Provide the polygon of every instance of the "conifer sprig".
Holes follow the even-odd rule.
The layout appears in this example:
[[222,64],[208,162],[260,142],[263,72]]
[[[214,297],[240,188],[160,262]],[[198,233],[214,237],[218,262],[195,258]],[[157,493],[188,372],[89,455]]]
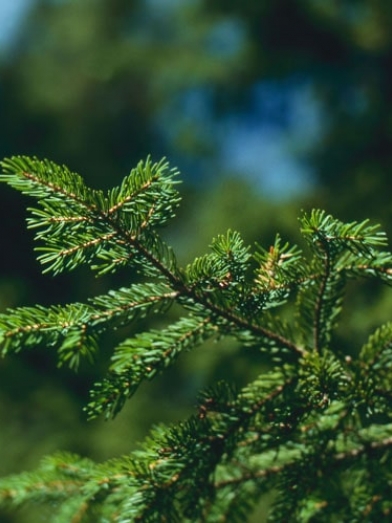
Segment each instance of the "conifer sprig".
[[148,314],[162,312],[168,309],[177,297],[177,293],[166,286],[162,284],[143,283],[134,285],[130,288],[124,288],[90,299],[87,304],[75,303],[64,306],[57,306],[45,307],[40,306],[30,307],[21,307],[0,315],[0,343],[1,353],[4,357],[9,352],[18,352],[22,349],[36,346],[40,344],[50,347],[57,347],[60,365],[66,363],[72,368],[78,368],[81,357],[88,357],[91,361],[97,349],[98,336],[110,328],[117,328]]
[[[150,159],[140,163],[120,185],[107,193],[88,188],[81,177],[64,166],[58,166],[52,162],[22,157],[14,157],[2,162],[4,173],[1,179],[16,189],[37,199],[39,208],[29,208],[31,216],[28,220],[28,227],[36,230],[36,237],[43,245],[35,249],[41,253],[37,258],[45,267],[44,272],[60,273],[65,270],[72,270],[84,262],[101,272],[112,271],[123,265],[137,264],[139,271],[144,269],[159,273],[155,267],[160,259],[166,257],[173,269],[175,262],[171,252],[154,233],[152,228],[163,224],[173,215],[179,203],[179,197],[175,187],[177,171],[169,169],[167,162],[152,163]],[[144,239],[149,247],[148,252],[140,240]]]
[[238,232],[230,231],[213,239],[208,253],[179,268],[173,249],[162,240],[158,229],[173,217],[180,199],[175,188],[177,172],[165,162],[140,162],[119,186],[106,193],[88,188],[80,176],[51,162],[19,157],[4,161],[0,180],[37,199],[38,207],[31,209],[27,226],[35,231],[40,262],[54,274],[86,264],[102,276],[123,267],[139,272],[143,280],[77,304],[22,307],[0,314],[0,352],[3,356],[39,345],[57,350],[60,363],[77,369],[82,357],[94,360],[102,334],[156,314],[164,315],[174,303],[181,314],[161,329],[150,329],[123,340],[114,347],[107,375],[93,386],[86,410],[90,418],[100,415],[114,417],[142,383],[175,364],[180,355],[212,339],[221,343],[230,336],[243,346],[256,348],[266,355],[270,366],[240,390],[229,384],[219,382],[201,394],[193,417],[172,426],[158,425],[136,452],[101,464],[71,454],[59,453],[44,460],[38,470],[0,479],[0,505],[18,506],[37,501],[48,505],[55,523],[196,522],[244,522],[263,494],[273,489],[276,494],[269,516],[273,522],[388,521],[392,512],[392,423],[390,409],[392,382],[392,328],[390,322],[376,329],[363,344],[345,355],[336,345],[335,337],[348,280],[364,277],[392,284],[392,260],[385,234],[367,221],[344,223],[319,210],[301,216],[301,230],[310,249],[310,254],[276,236],[273,246],[247,247]]

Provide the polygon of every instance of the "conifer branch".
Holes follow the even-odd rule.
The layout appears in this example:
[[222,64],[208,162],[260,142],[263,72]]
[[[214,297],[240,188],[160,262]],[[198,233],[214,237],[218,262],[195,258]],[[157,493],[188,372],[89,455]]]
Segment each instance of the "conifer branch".
[[[346,224],[319,210],[301,216],[301,230],[311,252],[305,253],[276,236],[273,246],[248,248],[237,231],[230,231],[213,239],[208,253],[181,268],[170,246],[163,241],[158,230],[172,218],[179,203],[174,171],[164,162],[140,162],[118,187],[106,192],[89,189],[80,176],[51,162],[18,157],[3,161],[0,180],[37,199],[37,208],[31,208],[27,226],[36,232],[38,257],[46,272],[58,273],[86,263],[101,276],[123,267],[140,273],[141,281],[82,302],[65,305],[21,307],[0,314],[0,351],[3,356],[40,345],[56,349],[61,363],[77,369],[82,356],[92,361],[100,346],[101,335],[155,314],[164,315],[174,303],[182,312],[161,329],[148,328],[114,346],[108,373],[93,386],[86,409],[90,418],[101,414],[114,418],[143,381],[149,380],[175,363],[181,354],[211,340],[236,339],[244,348],[251,346],[268,355],[269,368],[261,368],[258,376],[240,390],[220,381],[201,395],[194,414],[185,421],[168,426],[157,425],[136,452],[99,464],[72,454],[58,453],[44,460],[36,470],[0,479],[0,506],[19,506],[37,501],[48,504],[55,523],[108,521],[119,523],[168,521],[182,523],[244,522],[261,496],[273,488],[277,495],[270,512],[271,521],[376,521],[392,514],[390,479],[392,432],[390,406],[392,383],[392,323],[380,326],[353,356],[344,356],[335,346],[333,334],[342,308],[347,280],[367,277],[391,285],[392,261],[385,234],[367,221]],[[339,485],[339,497],[333,495]]]

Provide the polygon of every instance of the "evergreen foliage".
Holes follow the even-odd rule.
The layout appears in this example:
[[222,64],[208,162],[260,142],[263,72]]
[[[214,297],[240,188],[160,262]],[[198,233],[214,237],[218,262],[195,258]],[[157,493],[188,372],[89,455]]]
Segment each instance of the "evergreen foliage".
[[180,306],[183,315],[161,330],[152,329],[123,340],[114,348],[108,374],[92,387],[86,415],[114,417],[142,383],[174,364],[182,352],[192,349],[208,340],[234,338],[245,348],[256,347],[268,357],[270,367],[241,389],[222,381],[201,393],[193,417],[172,426],[157,425],[137,451],[101,464],[66,452],[45,458],[36,470],[0,479],[0,506],[15,507],[30,503],[43,503],[50,507],[51,521],[58,523],[81,522],[240,522],[247,520],[265,492],[275,492],[269,518],[272,522],[390,521],[392,517],[392,424],[390,408],[392,384],[392,323],[381,326],[360,346],[345,355],[334,342],[348,281],[364,277],[392,283],[392,258],[385,234],[367,222],[344,223],[317,209],[300,217],[301,230],[308,247],[307,253],[277,237],[272,247],[247,248],[238,232],[229,231],[213,240],[209,253],[180,268],[175,255],[159,234],[159,228],[174,216],[180,200],[176,187],[178,174],[165,162],[141,161],[120,186],[106,192],[89,189],[80,176],[51,162],[22,157],[3,160],[1,180],[37,200],[37,207],[31,208],[27,226],[35,230],[38,258],[46,272],[56,274],[87,264],[100,276],[124,267],[139,274],[138,282],[84,302],[60,306],[20,307],[0,315],[0,349],[3,356],[39,345],[57,349],[59,364],[76,369],[83,357],[93,362],[103,333],[153,315],[164,315],[173,304]]

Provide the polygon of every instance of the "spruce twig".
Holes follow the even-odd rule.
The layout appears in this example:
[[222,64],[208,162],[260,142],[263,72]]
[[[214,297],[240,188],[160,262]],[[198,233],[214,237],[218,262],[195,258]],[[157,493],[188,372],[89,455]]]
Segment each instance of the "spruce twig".
[[246,520],[263,494],[274,490],[275,498],[270,511],[271,522],[389,521],[391,512],[392,423],[390,409],[392,381],[392,323],[382,325],[348,355],[335,346],[335,333],[348,280],[366,277],[392,285],[392,259],[385,234],[367,221],[344,223],[318,209],[300,217],[301,229],[310,250],[306,254],[277,236],[272,246],[246,247],[239,233],[230,230],[212,241],[209,253],[180,268],[173,250],[162,239],[158,230],[173,217],[181,199],[175,187],[177,173],[165,162],[141,161],[118,187],[106,192],[89,189],[80,176],[61,165],[19,156],[4,161],[0,180],[37,200],[37,207],[29,209],[28,227],[36,232],[38,258],[46,272],[59,273],[86,264],[100,276],[125,268],[140,275],[138,282],[90,299],[83,303],[15,308],[0,315],[0,354],[4,356],[43,344],[58,352],[59,364],[76,369],[84,357],[92,362],[100,348],[102,335],[156,314],[164,316],[175,303],[182,313],[161,330],[151,329],[121,340],[113,350],[109,371],[92,389],[87,410],[89,417],[115,417],[144,380],[149,380],[175,363],[180,355],[213,339],[233,338],[245,348],[252,346],[267,355],[270,366],[240,390],[228,383],[218,383],[201,394],[193,417],[172,426],[157,425],[136,452],[99,464],[76,455],[61,452],[46,458],[34,471],[0,479],[0,506],[18,506],[39,501],[50,507],[52,522],[174,522],[185,523],[225,521],[236,523]]

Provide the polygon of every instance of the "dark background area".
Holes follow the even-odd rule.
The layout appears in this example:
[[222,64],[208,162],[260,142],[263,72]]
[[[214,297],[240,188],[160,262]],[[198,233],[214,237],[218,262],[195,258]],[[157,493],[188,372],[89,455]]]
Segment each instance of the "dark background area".
[[[156,161],[164,155],[181,170],[183,203],[177,217],[164,233],[184,263],[205,252],[213,236],[230,228],[239,230],[247,242],[268,246],[278,230],[284,238],[299,241],[296,218],[304,208],[321,207],[343,220],[370,220],[381,224],[391,238],[392,64],[392,5],[384,0],[331,1],[301,0],[182,0],[115,0],[57,1],[29,0],[23,9],[14,30],[0,41],[0,158],[21,153],[54,160],[83,175],[89,185],[105,189],[117,184],[139,160],[150,154]],[[84,365],[77,374],[56,367],[56,355],[44,347],[0,360],[0,476],[34,467],[42,456],[58,449],[70,450],[101,460],[130,451],[154,423],[178,420],[191,413],[198,391],[217,378],[230,379],[240,386],[264,365],[258,353],[246,351],[228,341],[186,354],[170,372],[143,386],[115,422],[86,422],[82,409],[91,386],[105,370],[115,340],[105,340],[96,366]],[[43,276],[34,256],[33,234],[25,229],[26,207],[34,202],[1,184],[0,197],[1,254],[0,259],[0,308],[77,301],[128,283],[133,276],[125,274],[97,280],[86,268],[59,277]],[[350,291],[337,343],[353,355],[372,328],[391,317],[390,292],[364,284]],[[0,520],[9,523],[32,521],[30,513],[19,512],[16,516],[0,515]],[[4,28],[12,22],[4,16]],[[136,328],[149,328],[147,321]]]

